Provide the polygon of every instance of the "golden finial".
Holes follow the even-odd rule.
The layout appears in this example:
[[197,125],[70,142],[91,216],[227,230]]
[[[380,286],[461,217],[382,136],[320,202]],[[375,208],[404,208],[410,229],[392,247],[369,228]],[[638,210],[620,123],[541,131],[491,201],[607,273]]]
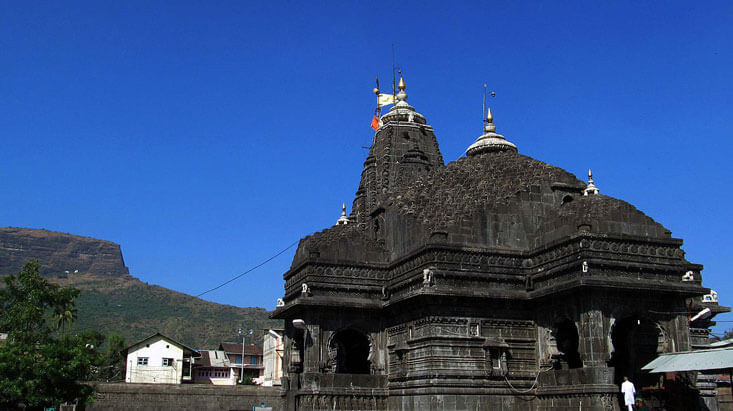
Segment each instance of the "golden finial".
[[588,177],[589,183],[593,183],[592,172],[590,168],[589,167],[588,173]]
[[373,92],[378,95],[379,93],[379,89],[377,88],[375,88],[374,87]]
[[486,119],[488,123],[493,123],[493,116],[491,111],[489,107],[487,110],[487,114]]
[[406,85],[402,77],[400,77],[400,82],[399,80],[398,88],[402,91],[404,91],[406,87]]

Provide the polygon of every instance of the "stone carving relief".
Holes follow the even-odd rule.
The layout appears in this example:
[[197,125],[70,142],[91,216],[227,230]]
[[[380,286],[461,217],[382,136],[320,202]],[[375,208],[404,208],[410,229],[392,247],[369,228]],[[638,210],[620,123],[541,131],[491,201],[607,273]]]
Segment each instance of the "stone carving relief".
[[429,287],[433,285],[434,283],[433,270],[429,268],[427,268],[423,270],[423,286],[425,287]]

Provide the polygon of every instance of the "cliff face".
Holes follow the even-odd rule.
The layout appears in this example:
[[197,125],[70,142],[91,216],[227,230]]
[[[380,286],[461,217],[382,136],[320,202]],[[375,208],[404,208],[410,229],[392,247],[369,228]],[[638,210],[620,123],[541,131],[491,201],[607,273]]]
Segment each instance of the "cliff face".
[[0,275],[17,274],[27,262],[33,259],[37,259],[41,265],[41,275],[48,277],[66,278],[69,274],[90,274],[106,277],[117,277],[129,275],[129,271],[124,263],[120,246],[112,242],[39,229],[34,229],[7,227],[0,227]]

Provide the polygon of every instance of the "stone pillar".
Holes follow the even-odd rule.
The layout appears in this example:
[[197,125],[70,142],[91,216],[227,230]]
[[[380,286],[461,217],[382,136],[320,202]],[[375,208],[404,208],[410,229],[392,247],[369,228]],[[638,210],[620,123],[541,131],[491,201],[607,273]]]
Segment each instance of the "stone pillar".
[[579,353],[583,362],[583,367],[605,367],[610,357],[610,348],[608,345],[608,321],[600,310],[596,309],[590,309],[580,314],[578,326],[579,340]]
[[320,351],[321,347],[320,336],[321,332],[319,324],[307,324],[307,332],[305,350],[305,355],[303,371],[306,372],[319,372]]

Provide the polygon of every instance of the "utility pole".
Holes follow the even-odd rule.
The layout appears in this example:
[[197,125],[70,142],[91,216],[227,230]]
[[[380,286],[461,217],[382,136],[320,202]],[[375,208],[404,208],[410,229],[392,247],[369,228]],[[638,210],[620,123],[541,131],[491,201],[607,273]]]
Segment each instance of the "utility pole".
[[244,368],[244,353],[245,337],[245,333],[244,333],[242,328],[238,328],[237,332],[242,338],[242,351],[240,359],[240,375],[239,384],[243,384]]

